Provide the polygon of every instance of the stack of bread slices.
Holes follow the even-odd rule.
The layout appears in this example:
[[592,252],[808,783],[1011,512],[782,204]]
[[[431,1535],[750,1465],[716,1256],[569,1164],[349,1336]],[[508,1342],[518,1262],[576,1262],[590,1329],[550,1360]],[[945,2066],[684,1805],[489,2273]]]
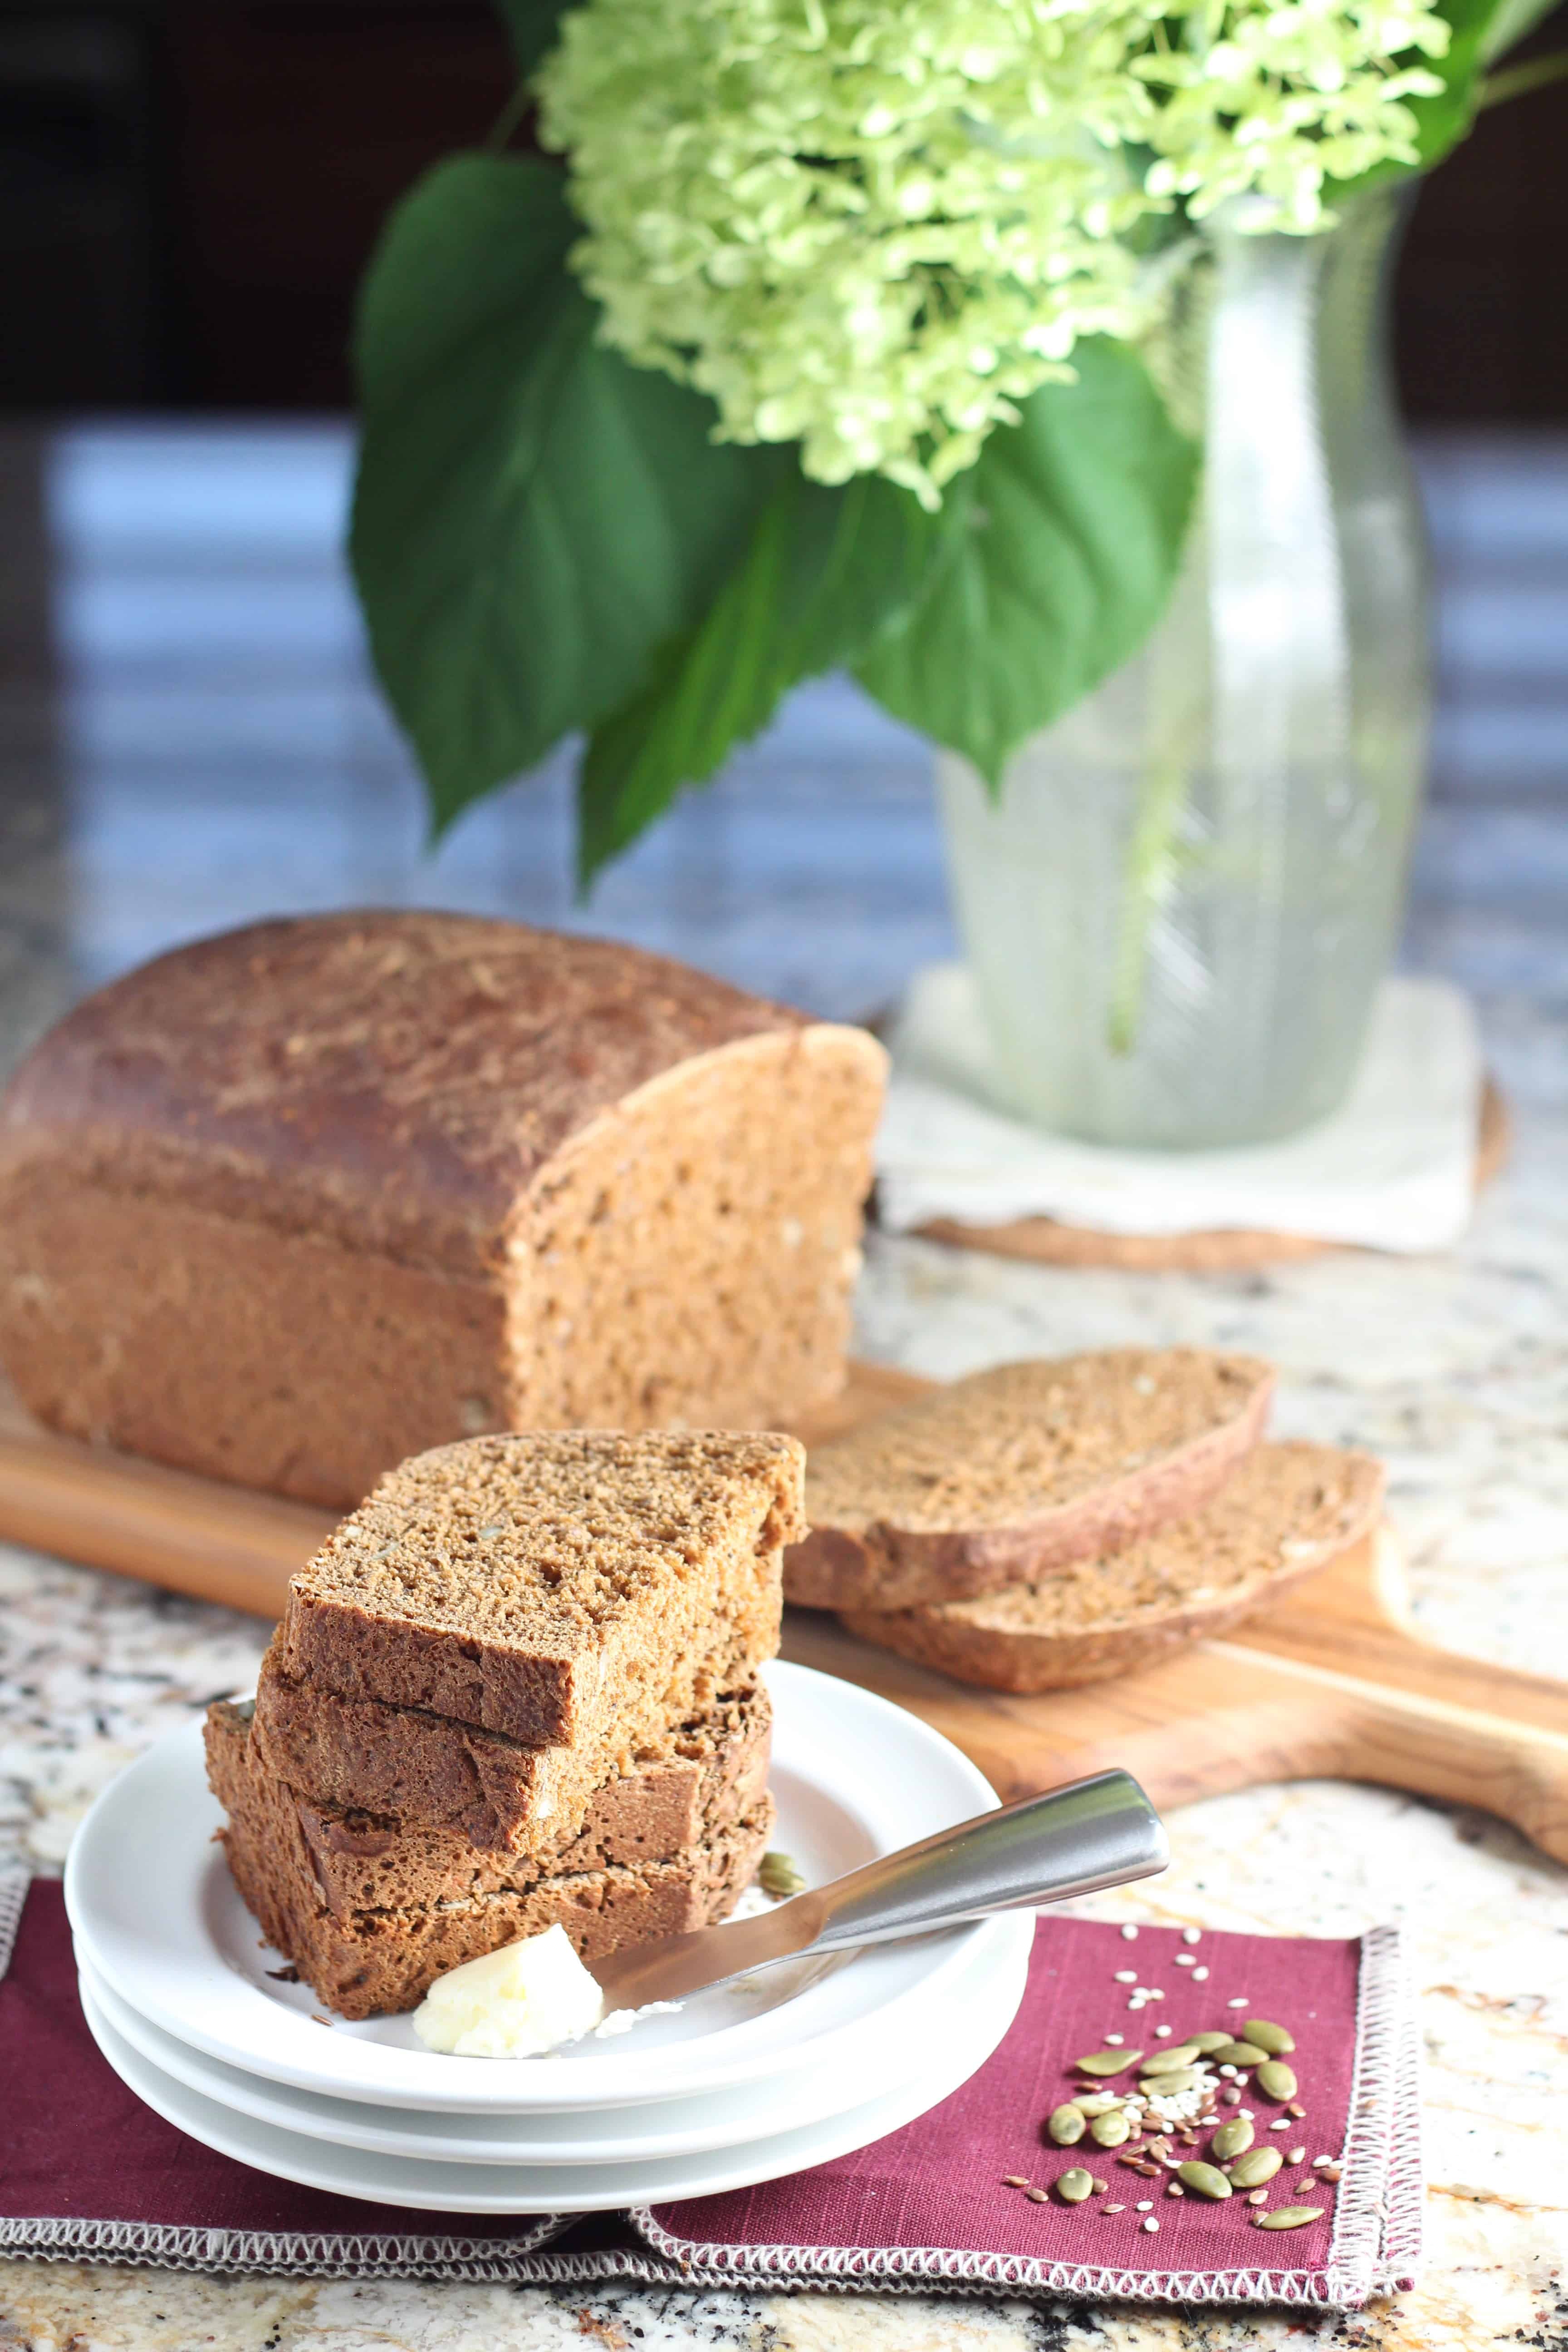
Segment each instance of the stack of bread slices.
[[974,1685],[1025,1694],[1089,1683],[1127,1672],[1253,1613],[1282,1587],[1328,1562],[1375,1528],[1382,1508],[1383,1470],[1370,1456],[1313,1444],[1263,1442],[1273,1370],[1254,1358],[1180,1349],[1111,1350],[1004,1365],[951,1383],[812,1452],[805,1495],[810,1534],[785,1555],[786,1599],[838,1611],[848,1628],[877,1644]]
[[586,1964],[624,1945],[722,1918],[753,1876],[773,1819],[766,1785],[771,1717],[759,1670],[778,1647],[783,1546],[802,1535],[803,1451],[792,1438],[762,1434],[566,1433],[480,1437],[421,1454],[388,1474],[294,1581],[253,1702],[216,1704],[206,1719],[209,1780],[228,1818],[224,1838],[233,1877],[268,1938],[331,2009],[350,2019],[412,2009],[446,1969],[560,1922]]

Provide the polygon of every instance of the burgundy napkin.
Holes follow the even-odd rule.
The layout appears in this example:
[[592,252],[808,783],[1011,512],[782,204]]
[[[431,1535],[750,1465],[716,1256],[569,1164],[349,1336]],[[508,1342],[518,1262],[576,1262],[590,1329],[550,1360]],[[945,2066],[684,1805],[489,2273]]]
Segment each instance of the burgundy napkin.
[[[779,2183],[616,2217],[513,2219],[405,2211],[286,2184],[204,2148],[145,2108],[101,2058],[81,2016],[68,1927],[58,1883],[0,1880],[0,2250],[21,2254],[318,2274],[573,2280],[615,2277],[889,2290],[1025,2291],[1193,2302],[1284,2300],[1345,2307],[1408,2281],[1418,2255],[1420,2189],[1414,2017],[1392,1929],[1338,1943],[1208,1934],[1190,1948],[1173,1932],[1145,1927],[1130,1942],[1115,1927],[1059,1917],[1041,1919],[1023,2010],[999,2050],[970,2083],[930,2114],[869,2147]],[[1100,2149],[1089,2163],[1109,2188],[1079,2207],[1061,2203],[1051,2185],[1083,2152],[1055,2147],[1042,2133],[1043,2118],[1068,2094],[1070,2060],[1119,2032],[1130,2051],[1248,2014],[1274,2015],[1293,2028],[1301,2119],[1279,2134],[1265,2128],[1277,2108],[1249,2095],[1261,2142],[1344,2159],[1338,2189],[1316,2186],[1310,2163],[1276,2176],[1268,2202],[1324,2204],[1323,2221],[1288,2233],[1259,2231],[1245,2200],[1175,2200]],[[1012,2174],[1048,2191],[1044,2202],[1004,2183]],[[1130,2012],[1140,1985],[1164,1995]],[[1147,2199],[1160,2229],[1147,2232],[1137,2203]]]

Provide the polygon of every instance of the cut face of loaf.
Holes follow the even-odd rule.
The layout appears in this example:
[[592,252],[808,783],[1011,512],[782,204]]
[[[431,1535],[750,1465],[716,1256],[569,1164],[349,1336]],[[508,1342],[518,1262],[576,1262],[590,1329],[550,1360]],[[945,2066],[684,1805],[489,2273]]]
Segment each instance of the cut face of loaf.
[[89,998],[33,1050],[0,1105],[0,1351],[26,1403],[49,1425],[226,1479],[345,1508],[401,1459],[464,1435],[509,1427],[770,1426],[837,1392],[886,1056],[866,1032],[801,1017],[638,949],[456,915],[374,910],[259,924],[174,951]]
[[[706,1717],[726,1721],[740,1709],[766,1712],[765,1692],[751,1688],[759,1661],[725,1655],[678,1670],[665,1701],[661,1728],[644,1742],[614,1742],[606,1758],[569,1748],[528,1749],[501,1736],[424,1711],[372,1701],[351,1701],[291,1679],[280,1669],[274,1648],[262,1662],[251,1742],[263,1767],[321,1811],[397,1818],[410,1833],[416,1824],[436,1841],[453,1840],[475,1861],[552,1854],[588,1830],[595,1811],[611,1790],[631,1789],[632,1778],[670,1760],[674,1744],[697,1737],[692,1719]],[[661,1784],[674,1801],[674,1773]]]
[[289,1678],[344,1698],[418,1709],[505,1736],[528,1748],[573,1748],[586,1775],[582,1802],[620,1758],[658,1738],[669,1725],[671,1681],[686,1663],[746,1660],[753,1669],[777,1647],[782,1545],[804,1531],[800,1500],[805,1454],[796,1440],[771,1434],[569,1432],[479,1438],[420,1455],[389,1475],[291,1581],[278,1656]]
[[1273,1370],[1259,1360],[1193,1349],[1123,1349],[1002,1365],[952,1383],[812,1451],[805,1491],[810,1534],[785,1555],[785,1599],[810,1606],[880,1610],[959,1599],[1037,1580],[1070,1562],[1117,1549],[1165,1522],[1202,1508],[1260,1437],[1272,1395]]
[[316,1900],[342,1920],[358,1911],[406,1909],[528,1890],[541,1879],[668,1861],[754,1811],[765,1795],[772,1721],[767,1692],[760,1686],[682,1725],[631,1769],[600,1785],[575,1835],[565,1830],[530,1855],[479,1851],[458,1830],[420,1825],[390,1813],[314,1802],[277,1773],[268,1749],[248,1735],[252,1705],[218,1702],[209,1709],[205,1729],[210,1782],[226,1810],[246,1811],[256,1835],[277,1852],[288,1851],[314,1878]]
[[967,1601],[891,1612],[845,1612],[844,1624],[874,1643],[974,1685],[1014,1693],[1035,1693],[1092,1683],[1145,1666],[1200,1636],[1212,1635],[1255,1612],[1283,1588],[1325,1565],[1373,1531],[1381,1516],[1384,1482],[1383,1466],[1367,1455],[1303,1443],[1259,1445],[1203,1512],[1159,1529],[1121,1551],[1074,1563],[1038,1585],[1022,1585]]
[[724,1916],[754,1874],[772,1828],[774,1810],[765,1794],[744,1814],[704,1822],[697,1843],[661,1860],[547,1874],[517,1885],[421,1906],[335,1912],[322,1898],[313,1858],[292,1804],[247,1752],[244,1719],[208,1722],[209,1778],[229,1817],[223,1842],[235,1884],[268,1942],[289,1960],[327,2007],[352,2020],[415,2008],[437,1976],[463,1962],[560,1922],[587,1966],[626,1944],[702,1927]]

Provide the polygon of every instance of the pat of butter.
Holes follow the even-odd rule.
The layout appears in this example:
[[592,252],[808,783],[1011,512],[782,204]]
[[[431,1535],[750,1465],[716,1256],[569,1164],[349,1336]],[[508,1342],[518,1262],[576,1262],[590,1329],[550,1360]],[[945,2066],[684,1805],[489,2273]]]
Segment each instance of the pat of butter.
[[465,2056],[516,2058],[542,2054],[593,2031],[604,2019],[605,2006],[600,1988],[581,1962],[559,1923],[541,1934],[521,1939],[454,1969],[436,1979],[411,2021],[416,2036],[432,2051]]

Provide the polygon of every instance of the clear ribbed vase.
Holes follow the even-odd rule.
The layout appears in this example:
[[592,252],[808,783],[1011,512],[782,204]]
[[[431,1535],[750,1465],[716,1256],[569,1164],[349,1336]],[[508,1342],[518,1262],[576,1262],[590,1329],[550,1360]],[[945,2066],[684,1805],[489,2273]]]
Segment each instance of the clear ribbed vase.
[[1393,398],[1385,311],[1399,206],[1392,195],[1361,199],[1332,230],[1307,238],[1213,225],[1182,290],[1163,360],[1173,407],[1204,432],[1205,478],[1183,572],[1166,614],[1142,652],[1011,761],[997,802],[962,759],[940,754],[938,778],[957,914],[1009,1104],[1039,1127],[1110,1143],[1182,1150],[1284,1137],[1332,1111],[1352,1076],[1375,992],[1396,944],[1428,728],[1426,578],[1420,510]]

